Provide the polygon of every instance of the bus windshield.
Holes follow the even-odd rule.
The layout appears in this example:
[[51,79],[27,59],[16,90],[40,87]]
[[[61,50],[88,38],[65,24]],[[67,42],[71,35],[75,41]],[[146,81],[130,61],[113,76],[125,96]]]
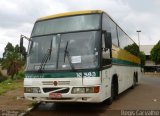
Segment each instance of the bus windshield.
[[[98,54],[99,44],[97,44],[100,39],[100,32],[98,31],[85,31],[83,32],[78,32],[62,34],[45,35],[43,36],[33,37],[31,47],[30,45],[29,55],[27,59],[27,70],[38,70],[41,66],[43,60],[44,60],[49,49],[53,49],[51,51],[50,57],[46,62],[44,68],[44,70],[73,70],[73,66],[75,70],[76,69],[83,69],[96,68],[98,65]],[[51,45],[50,47],[51,43],[52,41],[52,47]]]
[[52,19],[40,21],[38,21],[35,25],[31,36],[33,36],[31,37],[35,36],[50,34],[61,33],[68,32],[89,30],[99,29],[100,27],[100,14],[89,14],[91,15],[87,14],[89,15],[83,15],[71,16],[59,18]]

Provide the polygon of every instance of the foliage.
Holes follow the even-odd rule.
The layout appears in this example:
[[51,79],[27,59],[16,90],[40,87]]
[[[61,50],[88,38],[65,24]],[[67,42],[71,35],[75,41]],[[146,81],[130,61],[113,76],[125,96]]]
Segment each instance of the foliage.
[[145,64],[146,60],[146,58],[145,53],[141,51],[139,54],[139,56],[141,63],[142,68]]
[[24,72],[25,71],[19,71],[17,75],[14,75],[13,79],[23,79],[25,75]]
[[13,90],[18,88],[23,87],[23,81],[21,80],[13,80],[9,79],[0,83],[0,95],[10,90]]
[[20,48],[17,44],[15,47],[10,43],[8,43],[5,48],[5,50],[3,54],[2,68],[5,69],[7,69],[7,74],[12,76],[11,77],[13,80],[13,76],[18,73],[18,72],[21,68],[23,66],[24,60],[23,60],[19,51]]
[[39,103],[40,102],[34,101],[30,104],[29,103],[29,107],[36,107]]
[[136,56],[140,55],[139,54],[139,46],[135,43],[130,45],[129,45],[124,48],[126,50],[132,54]]
[[134,43],[134,44],[129,45],[124,48],[126,50],[132,54],[139,57],[141,62],[141,66],[144,66],[146,61],[146,57],[144,52],[140,51],[142,52],[139,51],[139,46],[138,45]]
[[155,63],[156,64],[160,64],[160,41],[152,48],[151,53],[151,58]]
[[0,64],[1,64],[3,59],[1,57],[0,60]]

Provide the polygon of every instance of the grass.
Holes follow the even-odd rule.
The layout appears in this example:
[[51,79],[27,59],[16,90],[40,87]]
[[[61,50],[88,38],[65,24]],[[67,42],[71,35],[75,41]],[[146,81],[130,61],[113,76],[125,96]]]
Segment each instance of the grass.
[[39,102],[33,101],[32,103],[27,106],[32,107],[36,107],[38,103]]
[[7,80],[6,80],[0,83],[0,95],[1,95],[7,92],[8,91],[12,90],[23,87],[23,80],[22,79],[20,80],[13,80],[9,79]]

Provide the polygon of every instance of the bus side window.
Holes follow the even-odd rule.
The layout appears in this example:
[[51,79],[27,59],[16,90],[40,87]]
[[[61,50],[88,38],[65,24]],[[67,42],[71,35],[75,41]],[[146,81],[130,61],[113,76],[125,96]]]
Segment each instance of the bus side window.
[[111,62],[110,49],[108,48],[106,48],[105,43],[105,37],[103,33],[102,38],[102,66],[105,66],[111,64]]

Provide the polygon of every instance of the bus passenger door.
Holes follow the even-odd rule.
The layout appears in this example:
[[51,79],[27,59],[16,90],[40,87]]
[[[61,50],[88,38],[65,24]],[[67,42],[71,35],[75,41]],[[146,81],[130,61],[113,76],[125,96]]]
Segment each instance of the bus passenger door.
[[105,31],[104,30],[102,37],[102,61],[101,59],[102,67],[102,74],[101,72],[102,76],[102,85],[104,92],[103,90],[104,96],[103,94],[104,98],[111,96],[110,95],[110,91],[109,93],[110,89],[111,78],[112,80],[111,75],[111,61],[112,63],[111,55],[111,34]]

